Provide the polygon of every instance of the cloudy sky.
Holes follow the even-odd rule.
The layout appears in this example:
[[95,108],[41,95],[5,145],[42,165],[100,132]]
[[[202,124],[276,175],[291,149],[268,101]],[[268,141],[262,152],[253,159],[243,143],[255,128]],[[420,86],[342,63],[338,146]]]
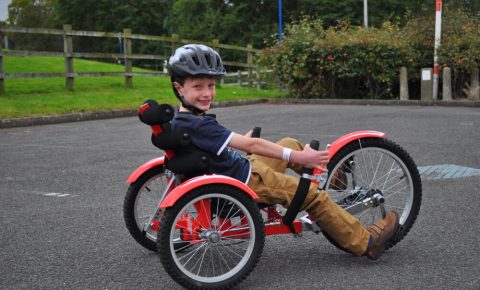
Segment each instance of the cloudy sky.
[[6,20],[8,17],[8,6],[11,2],[11,0],[0,0],[0,20]]

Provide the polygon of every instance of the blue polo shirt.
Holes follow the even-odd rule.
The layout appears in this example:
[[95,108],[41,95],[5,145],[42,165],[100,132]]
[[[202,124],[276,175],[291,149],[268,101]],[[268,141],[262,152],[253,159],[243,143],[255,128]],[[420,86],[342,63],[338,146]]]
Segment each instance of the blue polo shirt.
[[232,131],[220,125],[213,116],[203,115],[198,116],[188,112],[177,112],[172,122],[173,128],[180,127],[187,129],[191,137],[193,146],[207,152],[213,153],[214,156],[210,162],[210,166],[213,173],[229,176],[247,184],[250,176],[250,165],[249,161],[236,151],[227,146],[234,134]]

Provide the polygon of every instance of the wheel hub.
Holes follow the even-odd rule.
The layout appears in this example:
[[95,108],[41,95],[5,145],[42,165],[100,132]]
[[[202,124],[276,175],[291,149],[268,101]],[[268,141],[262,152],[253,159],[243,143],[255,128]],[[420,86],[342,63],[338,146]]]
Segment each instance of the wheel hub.
[[207,241],[212,244],[216,244],[220,242],[221,238],[220,234],[216,231],[208,231],[204,233],[204,236]]

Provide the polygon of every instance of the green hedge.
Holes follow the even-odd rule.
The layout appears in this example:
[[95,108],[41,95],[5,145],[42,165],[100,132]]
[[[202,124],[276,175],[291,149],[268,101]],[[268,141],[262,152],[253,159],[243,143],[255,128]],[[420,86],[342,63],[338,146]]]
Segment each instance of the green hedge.
[[[287,26],[282,45],[277,43],[261,52],[260,59],[263,64],[273,68],[274,73],[278,80],[286,84],[291,97],[302,98],[376,98],[393,99],[398,98],[399,68],[405,65],[408,69],[413,95],[420,95],[415,91],[419,86],[420,68],[433,66],[434,36],[434,19],[426,18],[409,19],[402,27],[388,22],[377,28],[366,28],[345,24],[325,29],[319,21],[307,18]],[[441,65],[449,65],[457,77],[465,78],[471,67],[480,65],[480,29],[478,17],[473,17],[458,11],[447,11],[444,17],[442,40],[442,48],[439,52]]]

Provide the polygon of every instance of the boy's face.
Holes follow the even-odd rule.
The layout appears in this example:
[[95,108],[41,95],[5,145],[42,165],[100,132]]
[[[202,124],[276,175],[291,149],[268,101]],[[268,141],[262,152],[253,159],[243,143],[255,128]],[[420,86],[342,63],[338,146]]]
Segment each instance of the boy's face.
[[202,111],[207,111],[210,107],[212,103],[216,93],[215,83],[215,79],[206,77],[204,78],[187,78],[184,83],[183,86],[176,82],[174,82],[174,85],[180,95],[184,97],[186,102],[191,105]]

